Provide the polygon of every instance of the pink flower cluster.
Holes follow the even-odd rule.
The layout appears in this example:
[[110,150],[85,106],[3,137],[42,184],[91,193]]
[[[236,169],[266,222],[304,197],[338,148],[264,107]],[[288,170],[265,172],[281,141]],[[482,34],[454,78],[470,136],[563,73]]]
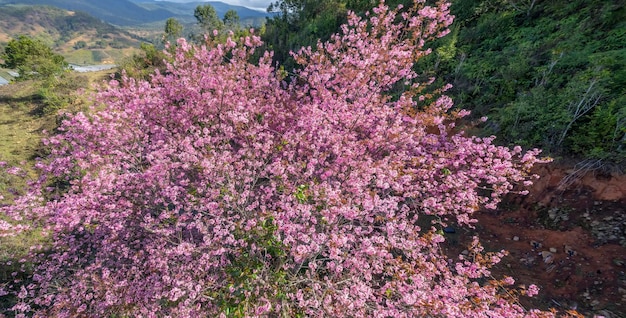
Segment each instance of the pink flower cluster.
[[453,122],[467,112],[451,111],[452,101],[440,90],[426,94],[413,71],[413,63],[428,53],[423,47],[426,40],[445,34],[451,20],[446,3],[428,7],[418,0],[413,8],[392,10],[381,4],[366,20],[351,14],[341,33],[314,49],[305,48],[293,55],[303,68],[286,84],[271,64],[271,53],[264,53],[256,64],[248,62],[261,42],[256,36],[223,44],[192,45],[180,40],[166,72],[155,74],[149,82],[125,78],[121,82],[113,81],[96,96],[92,111],[67,116],[56,135],[47,140],[52,155],[40,167],[44,176],[30,194],[4,210],[44,222],[51,234],[52,246],[38,255],[32,284],[27,285],[17,311],[33,310],[40,317],[109,316],[158,317],[270,316],[363,317],[537,317],[551,314],[523,308],[511,295],[512,279],[484,280],[505,252],[485,253],[475,240],[471,258],[448,259],[439,247],[445,238],[437,232],[438,222],[472,224],[472,213],[481,207],[493,208],[517,184],[529,180],[528,171],[537,160],[537,149],[529,152],[492,145],[493,138],[468,137],[454,130]]

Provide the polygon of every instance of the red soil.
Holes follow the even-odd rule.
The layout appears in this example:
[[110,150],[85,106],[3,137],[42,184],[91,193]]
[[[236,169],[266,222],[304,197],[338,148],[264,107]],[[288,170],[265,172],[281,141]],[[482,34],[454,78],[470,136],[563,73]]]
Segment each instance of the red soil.
[[509,197],[498,211],[481,211],[475,215],[479,222],[474,230],[459,229],[455,234],[448,234],[448,246],[451,253],[460,253],[473,235],[478,235],[487,250],[507,250],[510,254],[492,270],[495,277],[513,276],[518,284],[537,284],[541,289],[540,295],[532,299],[524,298],[521,303],[530,308],[554,308],[560,311],[575,309],[586,316],[601,315],[608,317],[626,317],[626,175],[597,175],[587,173],[566,186],[562,186],[562,179],[573,171],[546,165],[537,172],[543,177],[536,182],[527,197]]

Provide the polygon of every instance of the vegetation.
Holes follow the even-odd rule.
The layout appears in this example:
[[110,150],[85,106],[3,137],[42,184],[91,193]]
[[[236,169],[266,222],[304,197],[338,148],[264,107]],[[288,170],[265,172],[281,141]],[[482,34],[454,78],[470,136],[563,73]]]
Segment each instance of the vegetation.
[[228,10],[225,14],[223,20],[224,25],[227,30],[230,30],[234,32],[241,28],[240,22],[240,18],[236,11],[234,10]]
[[222,30],[224,26],[224,23],[217,15],[215,8],[209,4],[203,5],[198,5],[194,11],[194,17],[197,19],[198,23],[206,33],[211,33],[215,30]]
[[[489,269],[505,252],[485,253],[476,238],[469,249],[473,257],[450,262],[439,248],[444,239],[438,230],[450,223],[469,224],[477,207],[493,208],[517,183],[530,184],[528,171],[537,161],[537,152],[493,146],[492,139],[469,137],[455,132],[452,123],[467,114],[461,111],[450,111],[453,102],[443,94],[446,85],[425,94],[413,66],[426,53],[423,41],[443,36],[452,20],[445,4],[433,7],[414,7],[405,15],[381,6],[366,20],[352,14],[344,31],[320,45],[317,53],[304,48],[293,57],[302,66],[287,86],[282,72],[275,72],[270,54],[262,55],[257,63],[248,62],[261,43],[257,36],[203,47],[181,42],[168,63],[167,72],[158,72],[147,81],[123,77],[101,90],[90,113],[67,114],[56,134],[44,140],[50,153],[38,166],[40,174],[27,193],[1,211],[15,221],[0,223],[4,232],[29,230],[18,225],[40,225],[49,233],[50,245],[34,248],[28,259],[34,273],[26,279],[16,278],[0,289],[17,297],[13,312],[19,314],[113,317],[160,315],[182,317],[215,316],[340,316],[552,317],[552,313],[523,308],[516,299],[521,295],[534,296],[537,287],[515,288],[512,277],[492,278]],[[421,229],[417,222],[428,215],[434,216],[431,226]]]
[[[418,66],[417,71],[423,78],[436,77],[439,84],[447,82],[453,84],[450,94],[460,108],[471,110],[473,119],[488,116],[491,120],[479,127],[483,134],[494,134],[498,136],[498,143],[506,145],[519,144],[529,148],[540,147],[554,156],[601,160],[624,168],[626,164],[626,7],[625,1],[576,0],[572,1],[452,0],[451,12],[456,17],[450,35],[430,44],[434,53]],[[297,66],[288,53],[302,46],[315,46],[318,38],[327,39],[345,19],[347,9],[355,10],[361,15],[375,4],[369,1],[326,0],[322,1],[287,0],[274,3],[269,9],[281,12],[279,16],[269,20],[263,37],[269,48],[275,50],[275,60],[289,70]]]
[[[270,21],[264,35],[284,71],[274,69],[271,55],[263,55],[259,38],[240,30],[236,12],[197,21],[207,27],[215,17],[221,31],[232,30],[241,40],[211,35],[202,44],[181,42],[165,52],[148,43],[123,65],[114,82],[100,91],[92,110],[59,116],[61,126],[44,141],[47,147],[20,147],[21,142],[35,143],[39,136],[4,124],[3,141],[16,147],[1,147],[0,159],[16,166],[41,154],[36,176],[0,162],[1,211],[0,222],[0,296],[0,314],[17,314],[123,317],[140,315],[203,316],[439,316],[549,316],[553,314],[522,308],[517,299],[537,293],[535,286],[514,289],[511,277],[492,277],[489,270],[505,253],[485,253],[476,239],[468,250],[473,257],[451,261],[441,253],[442,229],[449,225],[470,223],[475,208],[492,208],[517,184],[530,184],[528,172],[538,152],[492,145],[493,139],[457,134],[453,122],[466,121],[488,134],[497,133],[502,145],[540,146],[557,155],[597,159],[605,163],[624,164],[626,128],[623,2],[581,1],[454,1],[451,10],[458,18],[447,36],[441,38],[451,21],[445,5],[397,9],[419,17],[403,16],[379,6],[370,15],[371,1],[290,1],[274,4],[283,13]],[[30,93],[18,98],[0,96],[0,106],[10,103],[0,120],[10,125],[14,116],[51,119],[57,110],[83,104],[72,92],[87,87],[83,75],[60,73],[32,84]],[[121,47],[125,44],[103,36],[98,42],[76,41],[72,49]],[[169,19],[164,30],[170,40],[183,31],[177,20]],[[37,179],[22,197],[22,189],[28,175]],[[339,36],[331,36],[342,22],[350,22]],[[454,109],[444,90],[460,103]],[[23,108],[24,101],[37,103],[37,108]],[[458,108],[472,108],[471,117]],[[488,115],[489,122],[473,120]],[[352,8],[360,15],[347,16]]]
[[[52,109],[48,99],[41,91],[46,85],[46,79],[31,79],[0,86],[0,163],[3,169],[10,167],[19,167],[19,170],[8,173],[3,170],[0,174],[0,205],[11,204],[15,197],[24,193],[27,180],[37,177],[34,167],[36,162],[35,158],[44,156],[46,152],[41,146],[41,139],[45,131],[54,132],[61,118]],[[46,244],[47,235],[38,229],[13,236],[6,236],[7,232],[2,227],[2,222],[9,220],[4,216],[0,216],[0,286],[4,286],[8,282],[17,278],[25,280],[32,269],[31,264],[22,261],[28,259],[32,247],[42,244]],[[65,73],[57,79],[61,82],[52,93],[59,99],[64,101],[64,111],[76,111],[82,109],[87,102],[84,98],[73,90],[78,86],[90,89],[89,83],[102,81],[105,72],[95,72],[90,74],[70,73]],[[0,314],[6,314],[6,310],[15,305],[16,299],[15,295],[2,295],[0,299]]]
[[[9,40],[21,35],[28,36],[41,42],[52,49],[54,53],[64,56],[67,62],[77,64],[112,63],[118,61],[124,56],[129,56],[138,49],[142,39],[82,12],[70,12],[56,8],[41,6],[21,6],[5,5],[0,7],[0,21],[4,21],[0,29],[0,46],[3,50]],[[98,52],[95,56],[93,52]]]
[[174,18],[170,18],[166,21],[164,29],[164,42],[175,42],[176,40],[177,39],[181,37],[183,33],[182,34],[184,26],[176,19]]
[[39,40],[24,36],[20,36],[8,42],[5,48],[4,53],[0,55],[4,62],[2,66],[8,68],[17,70],[19,75],[15,80],[26,80],[32,78],[49,78],[55,75],[62,73],[67,66],[62,56],[52,52],[52,49]]
[[450,47],[448,56],[438,52],[433,57],[433,63],[439,63],[437,74],[450,74],[444,78],[455,85],[454,96],[460,106],[473,110],[476,116],[488,115],[493,121],[484,127],[487,133],[496,133],[503,143],[539,147],[557,155],[599,159],[626,165],[626,34],[626,4],[622,1],[580,1],[543,1],[539,2],[503,1],[488,6],[489,1],[454,1],[452,9],[458,16],[456,33],[440,44]]
[[194,10],[194,16],[196,19],[196,34],[192,33],[187,36],[186,39],[197,43],[201,43],[205,42],[205,36],[209,36],[214,40],[224,42],[229,36],[231,31],[235,35],[232,37],[236,40],[241,37],[249,36],[250,35],[249,31],[242,27],[240,18],[237,12],[231,9],[225,12],[224,17],[220,19],[214,6],[210,4],[203,5],[198,5]]
[[116,75],[117,79],[121,79],[123,73],[127,76],[132,78],[148,80],[157,69],[162,72],[166,71],[166,61],[169,57],[161,50],[157,49],[154,45],[143,43],[141,46],[141,52],[133,55],[133,56],[122,61],[118,67],[120,71]]

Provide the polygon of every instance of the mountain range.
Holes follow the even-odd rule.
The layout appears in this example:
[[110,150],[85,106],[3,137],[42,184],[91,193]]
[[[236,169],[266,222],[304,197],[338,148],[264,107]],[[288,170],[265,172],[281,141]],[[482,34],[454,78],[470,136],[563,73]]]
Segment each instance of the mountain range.
[[83,12],[76,12],[49,6],[5,5],[0,5],[0,46],[19,35],[27,35],[38,39],[42,41],[56,52],[65,56],[69,62],[79,64],[89,64],[112,63],[130,55],[137,50],[142,42],[147,42],[146,39],[121,29]]
[[165,1],[143,0],[49,0],[0,0],[0,5],[46,5],[72,11],[80,11],[85,12],[108,23],[120,26],[131,27],[160,22],[164,22],[168,18],[173,17],[187,23],[191,23],[196,20],[193,16],[194,9],[199,5],[209,4],[214,7],[219,17],[223,17],[227,10],[236,10],[243,24],[254,25],[260,25],[270,14],[244,7],[231,5],[221,2],[185,2],[185,3]]

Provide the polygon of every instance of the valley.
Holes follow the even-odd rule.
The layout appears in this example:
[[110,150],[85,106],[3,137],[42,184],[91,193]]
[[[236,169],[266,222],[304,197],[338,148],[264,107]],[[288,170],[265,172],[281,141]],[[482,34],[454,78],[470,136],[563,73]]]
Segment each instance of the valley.
[[51,0],[12,1],[0,0],[0,49],[11,39],[19,35],[27,35],[41,40],[65,58],[67,62],[80,65],[99,64],[117,64],[139,52],[140,43],[148,43],[162,48],[165,21],[170,17],[179,20],[184,29],[184,36],[198,35],[203,32],[197,25],[193,10],[199,5],[210,4],[215,7],[217,15],[221,17],[229,10],[235,10],[239,16],[241,27],[260,27],[270,15],[266,13],[239,6],[234,6],[219,2],[200,2],[178,3],[162,1],[137,1],[117,0],[113,2],[89,1]]

